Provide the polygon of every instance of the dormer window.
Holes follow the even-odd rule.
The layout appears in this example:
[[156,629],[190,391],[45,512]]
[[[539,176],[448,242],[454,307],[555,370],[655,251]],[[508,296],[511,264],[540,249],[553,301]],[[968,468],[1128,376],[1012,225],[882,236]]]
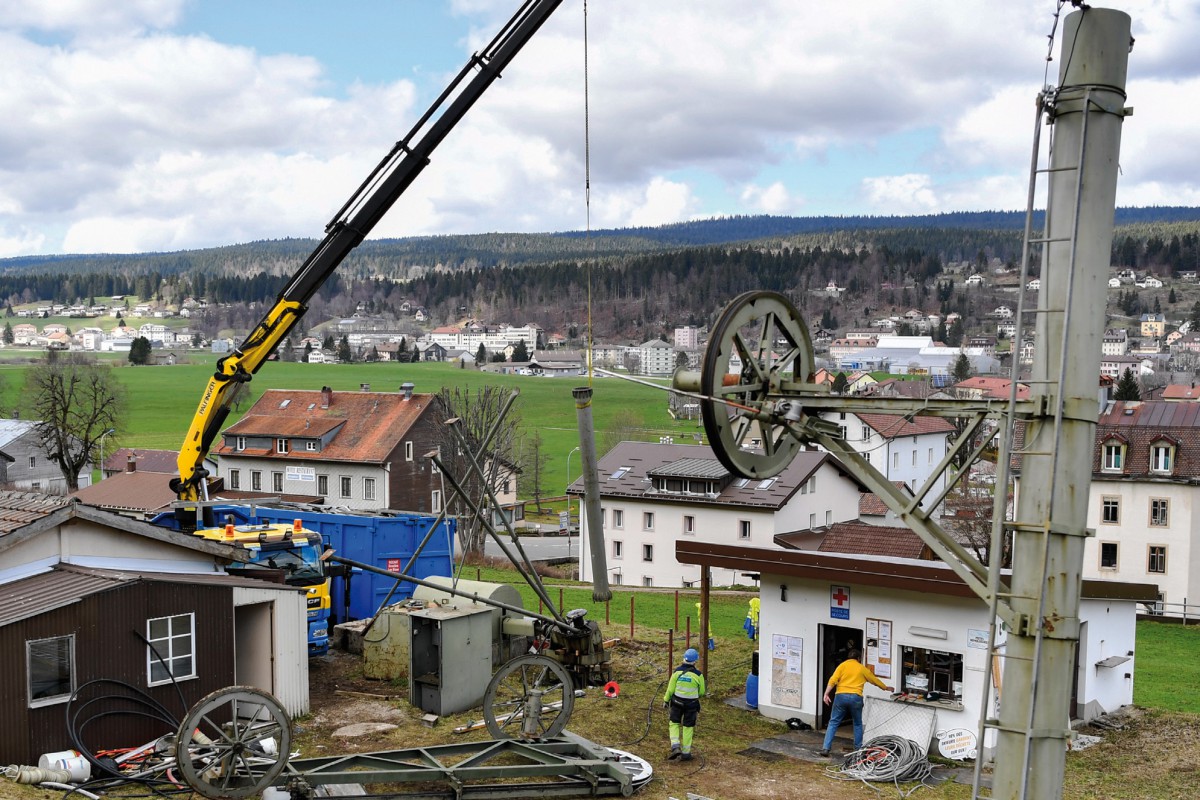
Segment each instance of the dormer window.
[[1125,444],[1118,440],[1108,440],[1103,447],[1103,456],[1102,469],[1105,471],[1111,471],[1118,472],[1122,471],[1124,466]]
[[246,448],[246,438],[243,436],[238,436],[235,440],[235,451],[244,451]]
[[1150,457],[1150,468],[1151,472],[1162,474],[1168,474],[1172,473],[1174,465],[1175,446],[1172,442],[1159,440],[1151,446]]
[[277,438],[276,445],[277,453],[281,454],[285,454],[289,452],[289,440],[285,438]]

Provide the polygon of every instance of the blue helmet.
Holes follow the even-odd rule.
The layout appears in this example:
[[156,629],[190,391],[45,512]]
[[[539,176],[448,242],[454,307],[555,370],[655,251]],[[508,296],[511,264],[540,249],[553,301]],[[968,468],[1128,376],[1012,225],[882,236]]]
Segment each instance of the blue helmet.
[[697,662],[699,658],[699,652],[694,648],[688,648],[683,655],[683,659],[684,663],[693,664]]

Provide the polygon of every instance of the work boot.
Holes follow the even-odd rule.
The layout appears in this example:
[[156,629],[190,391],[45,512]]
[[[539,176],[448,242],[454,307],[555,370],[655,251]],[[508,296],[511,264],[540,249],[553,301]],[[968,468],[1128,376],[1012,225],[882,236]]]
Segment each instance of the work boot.
[[681,751],[679,745],[672,745],[669,756],[668,755],[668,760],[673,760],[677,759],[681,757]]
[[679,759],[684,762],[693,761],[693,755],[689,752],[683,752],[679,755]]
[[830,751],[823,748],[819,750],[818,749],[817,754],[822,757],[827,757],[830,755]]

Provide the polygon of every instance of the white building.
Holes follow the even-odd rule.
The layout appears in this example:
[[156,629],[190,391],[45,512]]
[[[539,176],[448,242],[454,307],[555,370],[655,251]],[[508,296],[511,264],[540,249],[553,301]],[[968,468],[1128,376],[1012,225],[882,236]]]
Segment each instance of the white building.
[[[821,700],[829,678],[850,645],[864,649],[864,660],[886,684],[905,694],[895,698],[872,686],[867,687],[864,740],[871,738],[873,727],[887,721],[890,732],[928,730],[932,740],[940,730],[964,729],[977,733],[988,662],[989,608],[942,562],[879,553],[879,548],[856,553],[715,545],[680,539],[675,548],[680,563],[721,571],[761,573],[759,714],[780,720],[796,717],[820,729],[826,727],[829,711]],[[1132,703],[1137,602],[1150,595],[1150,586],[1085,580],[1082,585],[1080,646],[1076,658],[1076,686],[1071,718],[1089,720]],[[888,528],[881,549],[893,553],[895,542],[915,534]],[[989,757],[995,743],[989,739],[980,750]],[[937,691],[937,699],[924,699],[929,691]],[[1003,651],[1003,632],[997,642]]]
[[[887,414],[860,414],[830,411],[821,413],[821,418],[838,425],[846,442],[892,482],[905,484],[915,491],[925,484],[948,450],[955,430],[950,422],[942,418],[926,416],[909,417]],[[944,475],[938,478],[936,486],[939,491],[945,480]]]
[[[600,460],[599,469],[603,532],[610,582],[646,586],[691,586],[700,578],[697,568],[677,563],[673,554],[676,539],[770,547],[776,534],[818,529],[857,517],[862,487],[837,460],[824,452],[802,451],[779,476],[762,480],[739,479],[723,467],[708,446],[622,442]],[[712,577],[715,583],[727,585],[739,582],[737,573],[720,571]],[[588,553],[590,533],[585,514],[581,523],[581,552]],[[592,580],[592,566],[586,557],[580,561],[580,580]],[[578,479],[567,491],[582,499],[583,483]]]
[[670,344],[658,339],[652,339],[640,345],[637,349],[637,353],[640,360],[640,374],[651,376],[658,376],[671,375],[675,368],[675,351]]
[[1115,402],[1103,408],[1097,424],[1087,526],[1096,533],[1085,541],[1084,578],[1156,584],[1160,602],[1169,604],[1194,603],[1200,594],[1200,455],[1194,445],[1200,441],[1200,404],[1165,402]]
[[701,341],[701,329],[695,326],[686,326],[675,329],[674,336],[675,347],[679,349],[699,349]]

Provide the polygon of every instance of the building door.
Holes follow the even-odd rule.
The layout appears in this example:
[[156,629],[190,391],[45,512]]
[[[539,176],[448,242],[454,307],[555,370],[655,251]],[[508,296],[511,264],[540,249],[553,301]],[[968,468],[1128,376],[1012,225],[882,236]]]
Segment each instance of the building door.
[[[864,641],[863,630],[855,628],[826,624],[818,625],[820,646],[819,655],[819,667],[816,705],[818,710],[816,716],[816,728],[820,730],[825,728],[828,722],[831,708],[825,705],[823,700],[825,689],[836,668],[847,656],[848,650],[861,648]],[[846,725],[851,722],[847,718]]]
[[274,653],[275,649],[273,615],[273,603],[263,602],[236,606],[234,612],[235,684],[254,687],[273,694],[277,691],[274,682]]

